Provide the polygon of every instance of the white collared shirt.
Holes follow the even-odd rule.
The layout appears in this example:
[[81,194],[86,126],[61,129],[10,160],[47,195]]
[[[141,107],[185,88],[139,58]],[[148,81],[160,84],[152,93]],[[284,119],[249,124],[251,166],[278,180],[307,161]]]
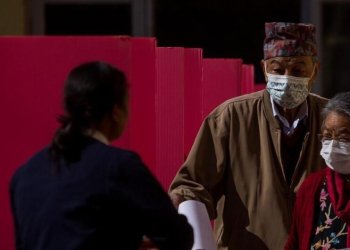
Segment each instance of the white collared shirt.
[[107,138],[104,134],[97,130],[87,129],[86,131],[87,135],[107,145],[109,145],[109,142]]
[[303,121],[305,122],[307,120],[304,118],[308,117],[308,106],[307,101],[304,101],[301,105],[293,123],[290,125],[286,118],[282,116],[279,112],[275,102],[273,100],[272,96],[270,96],[271,106],[272,104],[272,109],[274,117],[280,121],[282,126],[282,128],[286,135],[290,136],[293,134],[297,127],[300,122]]

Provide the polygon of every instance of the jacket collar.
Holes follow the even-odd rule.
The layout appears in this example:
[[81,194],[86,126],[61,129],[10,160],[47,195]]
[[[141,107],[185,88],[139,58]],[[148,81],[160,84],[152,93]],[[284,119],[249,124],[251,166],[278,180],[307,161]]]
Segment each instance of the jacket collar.
[[280,125],[278,121],[274,116],[272,107],[270,99],[270,95],[268,91],[265,89],[263,92],[263,103],[266,117],[271,127],[276,130],[281,130]]
[[[281,127],[278,121],[275,117],[273,111],[269,92],[265,89],[263,92],[263,103],[266,117],[271,127],[276,130],[281,130]],[[313,115],[315,106],[314,99],[314,97],[310,94],[309,94],[306,100],[307,101],[308,109],[308,117],[304,118],[306,119],[306,124],[305,122],[308,131],[312,131],[310,130],[316,128],[312,128],[312,124],[308,121],[312,120],[311,116]]]

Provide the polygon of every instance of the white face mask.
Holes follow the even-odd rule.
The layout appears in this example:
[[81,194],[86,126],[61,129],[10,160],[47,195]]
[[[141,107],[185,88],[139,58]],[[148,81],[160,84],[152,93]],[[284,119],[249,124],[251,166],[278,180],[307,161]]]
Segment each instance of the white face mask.
[[328,167],[334,171],[339,173],[342,174],[350,174],[350,142],[341,142],[334,140],[327,140],[323,142],[322,143],[322,148],[320,153],[321,155],[324,159]]
[[266,89],[270,94],[275,102],[279,105],[284,108],[291,109],[296,107],[303,103],[306,99],[309,94],[308,84],[314,73],[314,70],[310,78],[297,77],[285,75],[276,75],[267,73],[266,66],[266,61],[265,63],[265,70],[267,75],[268,81]]

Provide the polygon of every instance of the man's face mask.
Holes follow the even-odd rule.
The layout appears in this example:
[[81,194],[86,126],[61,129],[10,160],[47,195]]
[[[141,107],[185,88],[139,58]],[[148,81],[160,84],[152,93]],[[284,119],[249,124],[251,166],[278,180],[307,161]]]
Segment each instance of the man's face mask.
[[328,167],[334,171],[339,173],[342,174],[350,174],[350,142],[340,142],[336,140],[327,140],[322,142],[322,148],[320,153],[321,155],[324,159]]
[[284,108],[291,109],[296,107],[303,103],[306,99],[309,93],[308,84],[314,73],[315,65],[312,74],[311,78],[297,77],[285,75],[276,75],[267,73],[266,66],[266,60],[265,62],[265,69],[267,76],[268,80],[266,89],[270,94],[275,102],[279,105]]

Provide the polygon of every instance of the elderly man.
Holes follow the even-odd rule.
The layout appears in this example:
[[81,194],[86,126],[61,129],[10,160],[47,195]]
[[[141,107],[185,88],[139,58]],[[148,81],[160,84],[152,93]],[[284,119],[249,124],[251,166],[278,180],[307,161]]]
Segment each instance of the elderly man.
[[308,175],[324,166],[320,153],[321,144],[316,137],[322,122],[321,111],[327,100],[309,92],[316,78],[320,65],[316,60],[317,51],[315,37],[315,26],[308,24],[282,23],[267,23],[265,27],[266,35],[264,43],[264,58],[261,62],[267,83],[266,90],[228,100],[219,106],[204,120],[187,160],[179,171],[170,188],[170,194],[175,206],[179,205],[182,201],[192,199],[200,201],[205,204],[211,219],[215,219],[215,232],[219,249],[242,250],[262,250],[266,249],[277,250],[283,249],[291,226],[293,205],[295,194],[303,181]]

